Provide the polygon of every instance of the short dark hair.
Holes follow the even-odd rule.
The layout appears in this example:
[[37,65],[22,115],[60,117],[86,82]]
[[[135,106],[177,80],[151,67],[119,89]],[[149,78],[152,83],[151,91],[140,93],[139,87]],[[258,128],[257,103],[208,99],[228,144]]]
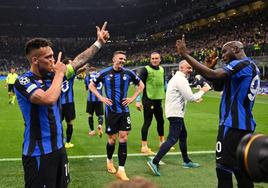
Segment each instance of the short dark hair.
[[46,47],[48,46],[52,48],[53,45],[51,41],[47,39],[43,38],[34,38],[26,42],[25,47],[25,54],[28,55],[29,55],[29,53],[33,50],[38,49],[42,47]]
[[126,51],[121,51],[123,50],[119,51],[115,51],[113,54],[113,57],[118,54],[121,54],[126,55]]
[[66,65],[69,64],[69,61],[73,60],[70,58],[66,58],[61,62]]

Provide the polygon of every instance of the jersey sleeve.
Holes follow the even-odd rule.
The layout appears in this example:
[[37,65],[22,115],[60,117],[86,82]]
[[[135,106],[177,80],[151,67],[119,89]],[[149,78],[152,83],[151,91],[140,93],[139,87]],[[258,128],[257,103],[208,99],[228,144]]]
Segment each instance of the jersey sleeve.
[[97,87],[100,82],[102,82],[103,76],[103,74],[101,73],[97,73],[96,76],[95,75],[92,79],[92,81]]
[[230,75],[233,75],[239,72],[243,69],[250,64],[250,62],[246,60],[235,60],[231,62],[227,65],[222,68]]
[[132,71],[129,71],[130,77],[132,82],[136,85],[140,82],[141,79]]
[[18,78],[15,82],[15,92],[18,93],[22,94],[22,95],[28,99],[29,99],[32,94],[38,89],[41,89],[41,87],[37,85],[34,81],[31,81],[31,79],[27,77],[21,76],[23,77]]
[[142,68],[137,70],[136,73],[139,78],[145,83],[146,79],[147,79],[147,75],[148,75],[147,71],[145,67]]

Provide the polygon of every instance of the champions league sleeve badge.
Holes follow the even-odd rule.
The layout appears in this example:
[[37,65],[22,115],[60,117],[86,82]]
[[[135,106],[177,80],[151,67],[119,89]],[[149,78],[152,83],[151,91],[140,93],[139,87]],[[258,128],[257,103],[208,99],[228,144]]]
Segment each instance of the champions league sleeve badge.
[[28,85],[26,84],[30,83],[30,79],[27,77],[22,77],[18,79],[20,80],[19,81],[21,85]]

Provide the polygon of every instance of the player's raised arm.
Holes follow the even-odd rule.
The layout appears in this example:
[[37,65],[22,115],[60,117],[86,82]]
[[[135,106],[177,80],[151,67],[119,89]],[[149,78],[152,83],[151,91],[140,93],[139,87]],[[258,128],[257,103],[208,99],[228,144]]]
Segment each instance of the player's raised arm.
[[178,54],[184,58],[197,72],[206,78],[211,79],[216,79],[223,78],[226,76],[226,72],[222,69],[221,68],[219,69],[213,70],[205,66],[200,63],[194,58],[189,54],[189,51],[186,46],[185,39],[184,35],[181,37],[183,38],[176,41],[176,46]]
[[97,33],[97,39],[95,43],[93,44],[87,49],[75,57],[71,64],[75,71],[79,69],[81,67],[86,64],[87,61],[91,60],[98,51],[99,51],[103,44],[105,44],[108,40],[110,36],[108,30],[106,30],[107,25],[107,21],[106,23],[105,21],[101,29],[97,26],[96,25]]

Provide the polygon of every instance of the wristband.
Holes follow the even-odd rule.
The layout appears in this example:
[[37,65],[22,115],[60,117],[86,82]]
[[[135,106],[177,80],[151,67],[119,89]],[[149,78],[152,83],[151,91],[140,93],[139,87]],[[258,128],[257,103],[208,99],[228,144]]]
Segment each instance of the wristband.
[[98,41],[97,40],[94,44],[99,50],[102,46],[102,44]]
[[141,96],[139,94],[136,99],[136,102],[140,102],[141,100]]

